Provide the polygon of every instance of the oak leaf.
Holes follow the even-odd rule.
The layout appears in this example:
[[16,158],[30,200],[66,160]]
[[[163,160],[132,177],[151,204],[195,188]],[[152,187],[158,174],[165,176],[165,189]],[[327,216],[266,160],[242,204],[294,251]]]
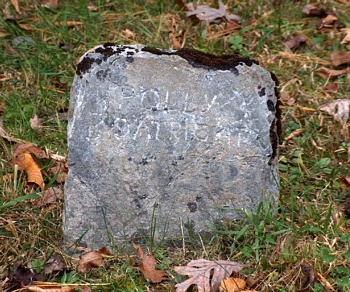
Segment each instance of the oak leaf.
[[199,19],[204,21],[208,21],[210,23],[215,22],[224,18],[229,21],[233,20],[239,23],[240,23],[240,17],[234,14],[227,14],[225,6],[221,0],[219,0],[219,9],[212,8],[206,5],[197,5],[196,10],[194,7],[193,3],[190,3],[186,5],[186,6],[189,11],[190,12],[186,12],[186,16],[189,17],[193,15],[194,15]]
[[161,270],[156,269],[156,262],[155,258],[151,255],[150,255],[145,254],[140,245],[133,243],[133,245],[136,250],[137,255],[139,256],[141,261],[140,262],[138,267],[144,276],[147,281],[151,283],[159,283],[166,279],[167,276],[165,272]]
[[349,117],[349,113],[350,99],[339,99],[331,102],[322,106],[318,107],[318,110],[324,111],[333,116],[336,121],[340,121],[342,124],[346,124],[347,121]]
[[207,292],[218,291],[222,280],[230,276],[234,272],[239,272],[243,267],[242,265],[236,262],[227,261],[223,260],[215,261],[211,261],[203,259],[199,259],[197,260],[193,260],[188,263],[187,266],[179,266],[174,268],[176,272],[180,274],[189,276],[189,279],[181,283],[175,285],[176,289],[176,292],[185,292],[192,285],[197,285],[199,292]]

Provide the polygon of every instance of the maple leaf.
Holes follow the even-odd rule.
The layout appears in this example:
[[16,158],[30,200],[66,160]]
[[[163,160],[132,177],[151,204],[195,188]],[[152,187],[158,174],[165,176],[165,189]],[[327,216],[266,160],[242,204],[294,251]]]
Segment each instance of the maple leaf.
[[189,276],[189,279],[181,283],[175,285],[176,289],[176,292],[184,292],[192,285],[197,285],[199,292],[210,292],[219,291],[219,287],[222,280],[230,276],[234,272],[239,272],[243,267],[242,265],[236,262],[222,260],[216,261],[211,261],[203,259],[199,259],[197,260],[193,260],[188,263],[187,266],[179,266],[174,268],[176,272],[180,274]]
[[225,18],[229,21],[233,20],[239,23],[240,23],[240,17],[234,14],[227,14],[225,6],[221,0],[219,0],[219,9],[212,8],[206,5],[198,5],[195,10],[193,3],[190,3],[186,5],[189,12],[186,12],[186,16],[189,17],[193,15],[194,15],[199,19],[204,21],[208,21],[210,23],[215,22],[219,19]]
[[141,260],[140,265],[139,263],[139,268],[142,273],[147,281],[153,283],[157,283],[161,282],[166,279],[166,275],[164,271],[156,269],[156,262],[155,258],[151,255],[146,255],[140,246],[140,245],[133,243],[134,248],[136,249],[136,253],[137,253]]

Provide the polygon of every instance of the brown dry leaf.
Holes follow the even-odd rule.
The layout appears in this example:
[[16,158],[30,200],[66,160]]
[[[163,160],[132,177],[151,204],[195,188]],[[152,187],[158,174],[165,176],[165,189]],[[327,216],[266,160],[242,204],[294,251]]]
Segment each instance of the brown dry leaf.
[[339,89],[339,84],[337,83],[330,83],[325,86],[325,91],[328,92],[337,92]]
[[246,285],[246,281],[242,279],[238,278],[232,278],[230,277],[223,280],[222,281],[220,285],[220,291],[225,292],[239,292],[243,291]]
[[90,3],[87,7],[90,12],[97,12],[99,10],[98,7],[97,8],[94,4]]
[[327,104],[321,106],[316,109],[323,111],[324,111],[331,115],[333,115],[335,120],[341,122],[342,124],[346,124],[349,117],[349,113],[350,99],[339,99],[331,102]]
[[295,33],[292,38],[288,38],[284,43],[289,49],[292,49],[298,47],[302,44],[306,43],[307,42],[307,38],[303,35],[299,33]]
[[[62,163],[64,162],[57,161],[57,163],[48,170],[49,174],[56,176],[56,182],[61,183],[65,182],[68,172],[68,167],[67,163]],[[53,155],[50,157],[54,159],[54,156]]]
[[330,54],[329,57],[331,61],[333,66],[337,66],[350,62],[350,51],[344,52],[339,51],[335,51]]
[[297,136],[301,135],[304,131],[304,129],[302,128],[300,128],[295,130],[283,139],[286,141],[287,141]]
[[72,20],[73,21],[58,22],[54,22],[54,25],[58,26],[62,25],[64,26],[71,27],[79,25],[81,25],[84,23],[80,21],[76,21]]
[[43,271],[45,275],[50,274],[54,272],[61,271],[63,271],[65,268],[65,263],[63,258],[61,254],[57,253],[56,253],[52,255],[49,260],[45,263]]
[[49,284],[45,282],[44,283],[38,282],[38,284],[34,285],[26,286],[21,289],[27,289],[24,291],[43,292],[71,292],[76,291],[76,286],[60,286],[62,285],[51,283],[53,284]]
[[79,261],[77,267],[77,272],[80,273],[85,273],[89,271],[93,268],[97,268],[103,266],[104,262],[103,257],[104,255],[108,255],[110,254],[108,250],[104,247],[97,251],[93,251],[82,254],[79,258]]
[[58,5],[58,0],[41,0],[40,3],[41,1],[41,6],[49,9],[57,9]]
[[37,129],[41,127],[42,125],[41,126],[41,121],[39,119],[36,114],[32,117],[34,118],[30,118],[30,125],[32,129]]
[[339,70],[335,70],[327,68],[323,66],[316,70],[318,74],[325,78],[325,79],[337,77],[337,76],[348,73],[350,71],[347,67],[347,69]]
[[287,91],[282,91],[284,92],[281,92],[280,100],[281,100],[283,104],[286,104],[290,106],[294,105],[295,101],[296,100],[292,97],[290,95]]
[[122,37],[128,39],[135,39],[136,35],[136,33],[126,28],[123,28],[120,34],[121,36]]
[[43,190],[45,186],[43,179],[40,168],[34,160],[31,153],[35,155],[36,157],[41,158],[47,158],[46,153],[41,149],[35,145],[30,143],[24,144],[17,144],[14,149],[14,155],[13,164],[18,165],[19,170],[22,170],[26,171],[28,177],[27,182],[32,183],[39,185]]
[[11,2],[15,9],[18,14],[21,14],[21,11],[17,0],[11,0]]
[[0,32],[0,39],[2,37],[6,37],[12,35],[8,33]]
[[147,281],[151,283],[159,283],[166,279],[167,277],[166,273],[164,271],[156,269],[156,262],[155,258],[151,255],[146,255],[142,249],[140,245],[133,243],[133,245],[136,250],[137,255],[139,256],[141,260],[139,266],[139,268],[142,273]]
[[179,50],[181,48],[181,44],[180,43],[176,38],[173,32],[170,32],[169,34],[172,45],[172,48],[176,50]]
[[345,36],[343,40],[342,39],[341,44],[343,44],[350,43],[350,28],[342,28],[341,31],[345,32]]
[[224,18],[229,21],[233,20],[239,23],[240,23],[240,17],[234,14],[227,14],[225,6],[221,0],[219,0],[219,9],[212,8],[206,5],[197,5],[196,10],[194,7],[193,3],[190,3],[186,5],[188,12],[186,12],[186,16],[189,17],[193,15],[194,15],[199,19],[203,21],[206,21],[210,23],[215,22]]
[[24,144],[19,144],[15,145],[14,150],[14,155],[15,157],[23,153],[30,153],[34,154],[37,158],[48,158],[48,155],[40,148],[34,144],[30,143],[22,143]]
[[176,272],[180,274],[189,276],[189,279],[181,283],[175,285],[176,288],[176,292],[185,292],[192,285],[197,285],[199,292],[205,292],[218,291],[221,281],[229,276],[234,272],[239,272],[243,267],[242,265],[236,262],[227,261],[223,260],[215,261],[211,261],[203,259],[199,259],[197,260],[193,260],[188,263],[187,266],[179,266],[174,268]]
[[25,170],[28,176],[27,181],[28,183],[32,183],[36,184],[42,188],[40,189],[44,189],[45,185],[43,181],[43,179],[40,168],[34,160],[30,153],[24,153],[15,157],[14,162],[14,164],[17,164],[19,169],[21,170]]
[[63,198],[63,192],[60,188],[56,187],[50,187],[45,191],[44,195],[36,205],[36,206],[41,207],[48,205],[58,200],[62,200]]
[[29,31],[34,30],[33,27],[30,26],[26,24],[20,23],[18,23],[18,26],[23,29]]
[[344,26],[344,24],[343,23],[339,21],[338,17],[332,14],[328,14],[325,18],[323,18],[321,22],[318,26],[317,29],[320,30],[330,28],[343,28]]
[[302,273],[305,275],[305,281],[303,284],[301,289],[304,290],[308,288],[313,283],[315,276],[313,267],[309,264],[305,263],[301,263],[300,265]]
[[34,274],[32,270],[28,268],[21,263],[18,263],[14,265],[13,271],[11,271],[9,276],[10,280],[16,283],[20,284],[20,286],[24,286],[29,285],[31,284],[33,280],[36,280],[36,274]]
[[326,13],[324,9],[320,7],[319,8],[319,3],[314,3],[310,4],[307,4],[307,5],[303,7],[302,12],[303,13],[306,15],[311,16],[324,16]]

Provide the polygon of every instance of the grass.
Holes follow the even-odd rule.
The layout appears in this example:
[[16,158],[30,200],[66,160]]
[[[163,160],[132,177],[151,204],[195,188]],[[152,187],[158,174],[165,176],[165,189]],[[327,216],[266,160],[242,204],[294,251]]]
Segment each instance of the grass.
[[[47,280],[70,283],[91,283],[96,291],[174,291],[174,283],[184,280],[172,270],[172,266],[186,264],[189,260],[203,257],[213,260],[223,258],[244,263],[246,274],[258,280],[257,291],[298,291],[303,281],[299,263],[306,262],[326,278],[336,291],[350,291],[350,244],[349,219],[343,214],[343,202],[350,193],[342,179],[350,177],[350,143],[341,132],[340,124],[324,113],[318,112],[317,107],[335,99],[349,98],[350,86],[349,75],[344,74],[333,80],[326,80],[314,71],[322,65],[331,66],[326,56],[337,50],[350,51],[350,44],[340,44],[344,35],[336,27],[317,31],[315,24],[317,18],[304,16],[301,11],[308,1],[286,1],[248,0],[224,1],[232,12],[242,16],[242,28],[227,35],[219,34],[225,24],[193,24],[173,1],[150,0],[122,1],[90,1],[98,8],[97,12],[88,11],[86,1],[60,1],[57,9],[43,8],[38,1],[19,1],[21,14],[17,13],[10,1],[0,0],[1,14],[0,25],[0,124],[9,138],[0,138],[0,225],[0,274],[4,292],[16,287],[5,279],[18,262],[40,271],[48,258],[55,252],[63,253],[68,267],[65,272],[52,275]],[[236,52],[257,59],[260,64],[276,74],[281,82],[281,91],[288,99],[283,106],[283,132],[280,153],[281,195],[278,214],[272,216],[268,206],[261,206],[256,213],[247,213],[244,221],[227,224],[205,247],[199,239],[188,243],[181,249],[159,247],[154,251],[160,267],[171,275],[169,281],[156,285],[148,284],[133,265],[133,257],[117,255],[109,257],[105,266],[82,275],[77,274],[74,267],[75,261],[67,255],[61,245],[62,202],[58,201],[41,208],[36,207],[36,194],[42,195],[42,190],[27,186],[25,173],[12,169],[13,146],[18,140],[31,142],[62,156],[67,156],[66,115],[69,103],[69,89],[74,75],[76,62],[83,53],[98,44],[109,42],[120,44],[142,43],[168,49],[172,47],[168,32],[172,30],[181,42],[184,38],[186,46],[218,54],[232,54]],[[346,27],[350,27],[350,8],[346,1],[328,0],[319,4],[328,11],[333,10]],[[307,44],[292,50],[286,48],[283,42],[298,31],[307,37]],[[51,161],[47,160],[42,164],[46,184],[53,178],[49,171]],[[308,291],[327,291],[324,284],[317,278]],[[339,83],[339,90],[331,93],[324,89],[329,82]],[[38,116],[42,124],[40,128],[32,129],[29,119]],[[301,127],[304,132],[286,141],[282,140]],[[54,182],[55,186],[62,188],[62,183]]]

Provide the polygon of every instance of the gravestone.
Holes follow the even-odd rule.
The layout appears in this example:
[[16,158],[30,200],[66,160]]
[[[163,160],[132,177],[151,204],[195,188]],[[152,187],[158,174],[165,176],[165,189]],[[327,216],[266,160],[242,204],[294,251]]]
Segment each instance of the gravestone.
[[121,247],[136,241],[151,238],[157,240],[179,239],[199,233],[205,234],[212,231],[217,225],[239,217],[244,209],[255,211],[261,201],[275,202],[279,194],[279,180],[277,163],[280,126],[276,77],[253,60],[231,56],[216,56],[189,49],[166,51],[141,45],[121,46],[108,43],[96,47],[82,56],[78,64],[71,94],[68,132],[69,172],[65,187],[64,232],[65,241],[95,248],[113,245]]

